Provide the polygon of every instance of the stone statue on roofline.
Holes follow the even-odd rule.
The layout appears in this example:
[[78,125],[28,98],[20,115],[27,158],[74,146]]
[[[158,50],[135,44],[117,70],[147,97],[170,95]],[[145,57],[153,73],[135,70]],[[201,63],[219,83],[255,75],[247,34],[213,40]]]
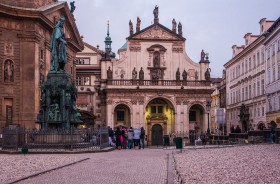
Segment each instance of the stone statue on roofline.
[[156,5],[153,11],[154,17],[154,23],[158,23],[158,19],[159,9],[157,8],[160,8]]
[[208,67],[205,73],[205,79],[206,81],[210,81],[210,73],[211,69],[209,68]]
[[187,73],[185,69],[182,74],[183,80],[183,81],[187,81]]
[[137,72],[135,68],[135,66],[132,72],[132,78],[133,80],[137,80]]
[[73,16],[73,14],[76,8],[75,4],[74,6],[75,1],[71,2],[70,3],[70,12]]
[[176,81],[180,81],[180,74],[179,67],[176,72]]
[[133,25],[131,19],[129,22],[129,27],[130,35],[133,35],[133,31],[134,33],[133,29]]
[[181,22],[179,22],[178,27],[178,33],[181,37],[182,35],[182,26]]
[[177,24],[174,18],[173,17],[172,24],[172,31],[176,33],[176,28]]
[[144,72],[142,66],[141,69],[139,73],[139,80],[144,80]]
[[138,17],[137,17],[136,30],[136,32],[139,32],[140,30],[141,19]]

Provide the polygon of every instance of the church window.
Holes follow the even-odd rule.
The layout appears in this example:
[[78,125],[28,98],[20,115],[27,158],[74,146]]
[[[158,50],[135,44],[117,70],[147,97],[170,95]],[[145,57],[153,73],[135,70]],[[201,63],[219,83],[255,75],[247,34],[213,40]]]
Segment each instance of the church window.
[[78,58],[76,59],[77,63],[75,64],[80,65],[89,65],[90,63],[90,58]]

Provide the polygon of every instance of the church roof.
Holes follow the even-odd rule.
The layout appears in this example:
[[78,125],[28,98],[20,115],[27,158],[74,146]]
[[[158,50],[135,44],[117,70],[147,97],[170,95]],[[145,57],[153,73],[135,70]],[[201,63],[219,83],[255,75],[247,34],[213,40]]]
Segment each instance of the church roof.
[[[159,23],[155,23],[143,29],[142,30],[131,35],[126,39],[131,40],[140,40],[144,39],[159,40],[179,40],[184,41],[187,39],[182,36],[174,32],[168,28]],[[155,37],[151,37],[141,38],[141,35],[150,30],[152,30],[153,29],[159,29],[167,33],[169,37],[168,39],[163,38],[159,36],[160,37],[153,36]]]
[[119,51],[122,50],[126,50],[127,48],[127,43],[125,43],[119,50]]

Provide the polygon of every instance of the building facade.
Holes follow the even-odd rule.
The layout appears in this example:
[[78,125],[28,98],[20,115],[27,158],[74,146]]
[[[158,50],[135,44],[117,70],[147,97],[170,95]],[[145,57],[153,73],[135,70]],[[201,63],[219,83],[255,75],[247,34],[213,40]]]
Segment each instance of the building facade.
[[101,115],[107,125],[114,128],[118,126],[145,128],[149,144],[155,145],[162,144],[163,135],[183,131],[195,130],[199,132],[207,130],[208,114],[206,110],[206,102],[211,100],[211,94],[214,90],[211,85],[208,55],[201,51],[201,60],[197,63],[191,60],[185,52],[185,39],[182,33],[182,27],[181,23],[177,24],[173,19],[171,30],[159,23],[158,13],[156,9],[154,11],[154,23],[150,26],[143,29],[140,28],[141,19],[137,18],[136,31],[134,31],[131,20],[129,26],[130,34],[124,45],[119,51],[120,56],[119,60],[113,61],[105,55],[111,52],[107,50],[110,47],[111,39],[107,33],[106,41],[106,53],[101,60],[101,85],[100,89],[101,111],[106,110]]
[[0,79],[0,126],[3,127],[8,125],[15,124],[28,128],[35,128],[36,117],[39,111],[40,93],[40,86],[45,79],[49,70],[51,61],[50,44],[50,40],[53,28],[59,18],[63,16],[65,17],[64,31],[66,35],[68,48],[67,50],[68,62],[65,68],[75,78],[75,65],[74,63],[76,52],[81,51],[83,47],[83,44],[76,26],[74,18],[70,11],[66,2],[59,2],[56,0],[2,0],[0,3]]
[[260,35],[254,35],[248,32],[244,37],[245,45],[239,46],[234,45],[232,48],[233,52],[233,58],[224,65],[226,73],[226,87],[227,123],[227,127],[235,126],[239,125],[244,133],[250,130],[260,129],[261,127],[266,126],[266,104],[265,87],[266,75],[265,49],[263,45],[265,38],[265,33],[273,23],[273,21],[269,21],[265,19],[259,21],[260,27]]
[[269,127],[279,128],[280,126],[280,18],[278,18],[276,22],[268,29],[266,39],[264,43],[265,48],[266,68],[266,102],[266,120],[268,124]]

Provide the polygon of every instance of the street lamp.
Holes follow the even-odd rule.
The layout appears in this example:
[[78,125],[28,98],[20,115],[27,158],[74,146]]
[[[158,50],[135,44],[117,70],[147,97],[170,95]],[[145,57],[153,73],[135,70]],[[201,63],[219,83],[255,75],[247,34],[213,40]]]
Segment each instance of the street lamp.
[[206,108],[206,109],[208,113],[208,123],[207,134],[210,135],[210,129],[209,120],[209,116],[211,105],[211,101],[207,101]]

